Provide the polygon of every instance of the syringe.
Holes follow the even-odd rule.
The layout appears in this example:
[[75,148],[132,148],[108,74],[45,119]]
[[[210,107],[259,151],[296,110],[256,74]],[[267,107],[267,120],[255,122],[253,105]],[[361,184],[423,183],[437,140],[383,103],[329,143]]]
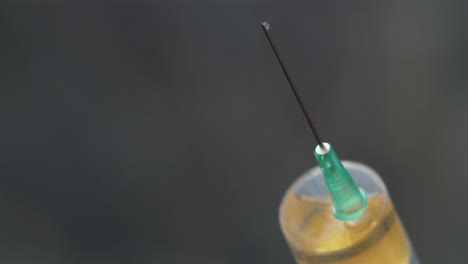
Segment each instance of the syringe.
[[301,264],[329,263],[344,264],[409,264],[418,264],[419,262],[387,192],[385,185],[377,173],[365,165],[359,163],[347,161],[341,162],[337,154],[329,143],[322,142],[281,56],[279,51],[269,32],[270,25],[264,21],[261,26],[297,100],[318,143],[315,149],[314,154],[319,166],[311,169],[292,184],[283,198],[280,208],[280,222],[282,230],[297,262]]

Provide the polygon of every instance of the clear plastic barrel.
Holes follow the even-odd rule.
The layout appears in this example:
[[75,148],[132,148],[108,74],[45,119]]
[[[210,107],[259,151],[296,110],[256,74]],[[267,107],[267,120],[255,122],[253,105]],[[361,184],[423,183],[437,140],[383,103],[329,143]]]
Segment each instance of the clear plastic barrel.
[[283,198],[280,208],[280,223],[282,231],[289,245],[298,264],[419,264],[419,261],[413,249],[398,215],[394,208],[383,181],[375,171],[363,164],[350,161],[343,161],[343,165],[349,172],[358,186],[366,191],[368,195],[368,203],[365,212],[357,219],[350,221],[341,221],[333,217],[333,206],[326,186],[324,182],[323,175],[319,167],[315,167],[305,173],[291,185]]

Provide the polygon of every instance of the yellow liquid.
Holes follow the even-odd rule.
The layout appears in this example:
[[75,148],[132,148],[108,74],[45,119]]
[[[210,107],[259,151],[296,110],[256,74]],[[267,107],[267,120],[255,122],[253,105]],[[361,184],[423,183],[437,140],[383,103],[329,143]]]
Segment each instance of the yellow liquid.
[[398,216],[390,200],[382,195],[369,196],[368,204],[365,214],[355,221],[344,222],[334,218],[329,201],[309,198],[305,197],[300,199],[290,191],[283,202],[280,211],[281,226],[298,264],[406,264],[410,262],[411,249],[406,234]]

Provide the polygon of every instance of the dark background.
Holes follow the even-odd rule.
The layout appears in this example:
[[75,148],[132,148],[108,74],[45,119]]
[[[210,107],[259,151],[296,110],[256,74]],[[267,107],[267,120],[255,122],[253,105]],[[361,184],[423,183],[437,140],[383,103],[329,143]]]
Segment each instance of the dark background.
[[199,1],[178,0],[174,1],[82,1],[70,2],[10,1],[0,3],[0,118],[0,263],[29,263],[204,263],[279,263],[294,263],[279,228],[277,212],[282,195],[290,183],[305,170],[315,165],[313,154],[314,140],[258,24],[263,18],[271,22],[273,34],[323,138],[333,143],[342,158],[361,161],[376,169],[384,179],[415,247],[423,263],[467,263],[468,181],[468,39],[467,2],[462,0],[429,1],[425,0],[367,1],[308,0],[304,1],[225,0]]

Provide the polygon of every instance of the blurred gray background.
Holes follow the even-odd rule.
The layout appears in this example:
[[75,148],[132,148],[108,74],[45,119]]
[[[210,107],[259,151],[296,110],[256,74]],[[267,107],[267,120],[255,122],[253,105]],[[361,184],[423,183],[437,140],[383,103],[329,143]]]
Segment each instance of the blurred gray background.
[[428,1],[419,0],[365,1],[308,0],[304,1],[228,0],[194,1],[186,0],[164,1],[19,1],[2,1],[0,5],[0,114],[2,127],[0,131],[0,263],[139,263],[227,263],[295,263],[279,230],[277,211],[283,193],[299,174],[316,164],[313,157],[314,140],[258,24],[266,19],[323,138],[333,143],[341,158],[366,162],[383,176],[422,263],[467,263],[468,181],[468,3],[462,0]]

